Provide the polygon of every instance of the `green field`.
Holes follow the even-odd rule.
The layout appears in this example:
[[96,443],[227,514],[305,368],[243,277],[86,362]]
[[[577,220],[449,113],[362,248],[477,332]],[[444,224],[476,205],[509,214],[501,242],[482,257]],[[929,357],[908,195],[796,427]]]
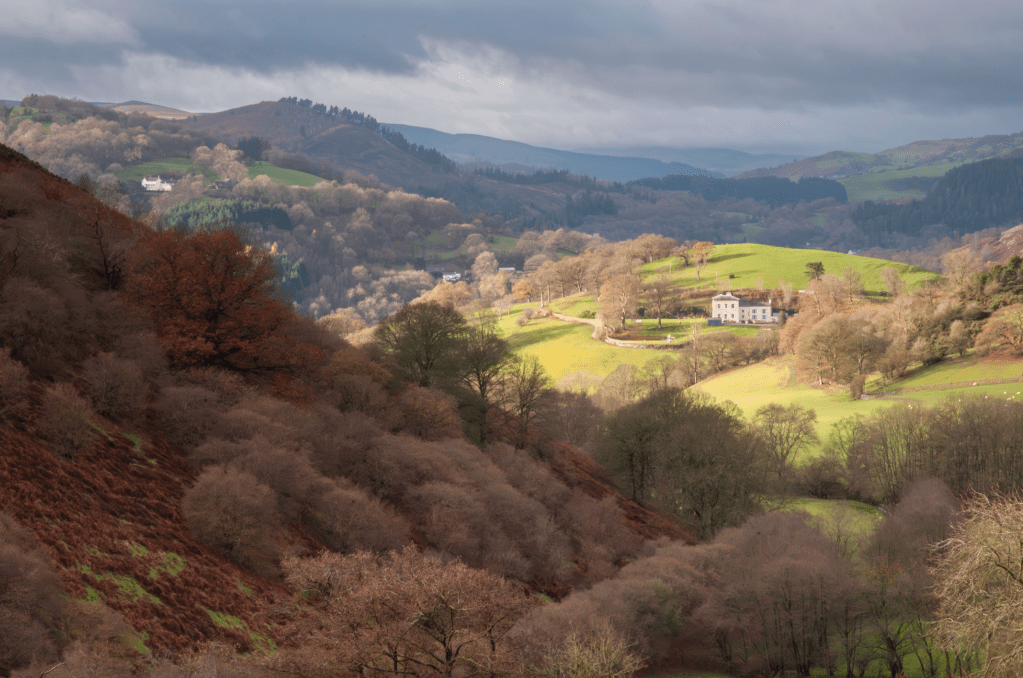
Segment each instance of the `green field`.
[[585,373],[601,377],[606,376],[621,364],[632,364],[641,369],[652,360],[674,354],[660,351],[614,347],[591,338],[593,328],[587,325],[576,325],[552,319],[533,319],[526,326],[519,328],[514,321],[520,314],[521,306],[517,311],[504,317],[499,325],[513,352],[521,356],[535,356],[545,368],[555,383],[570,374]]
[[950,358],[930,367],[914,370],[905,378],[885,386],[884,390],[889,391],[897,389],[916,387],[927,387],[975,380],[1023,377],[1023,360],[1014,362],[1002,360],[990,361],[970,355],[962,358]]
[[248,167],[249,179],[261,175],[266,175],[276,183],[287,185],[310,187],[325,180],[318,176],[299,171],[280,168],[264,161],[252,162]]
[[929,165],[900,170],[896,169],[880,172],[871,172],[849,176],[838,181],[846,188],[849,203],[871,200],[875,201],[924,197],[927,193],[922,190],[904,190],[900,191],[887,187],[886,182],[896,179],[919,177],[938,179],[957,164],[944,163],[937,165]]
[[976,386],[969,386],[950,389],[936,389],[899,394],[898,398],[911,400],[922,404],[935,405],[942,403],[953,397],[960,398],[964,396],[984,396],[990,398],[997,398],[1020,401],[1023,397],[1023,378],[1019,381],[999,384],[980,384]]
[[867,294],[876,294],[886,290],[880,272],[890,266],[896,269],[910,289],[921,285],[927,280],[941,278],[936,273],[898,262],[822,250],[782,248],[764,245],[744,243],[714,246],[707,268],[703,269],[698,280],[695,266],[678,269],[675,260],[662,259],[640,267],[640,274],[649,276],[660,270],[667,271],[670,265],[673,285],[688,288],[704,288],[713,293],[720,287],[734,289],[755,288],[759,278],[767,289],[776,287],[782,279],[791,284],[795,290],[803,289],[810,280],[805,267],[808,262],[822,261],[825,272],[841,275],[846,268],[851,267],[861,274]]
[[[879,409],[892,406],[893,402],[881,400],[851,400],[846,389],[825,390],[812,387],[797,381],[793,356],[782,356],[749,366],[725,371],[702,381],[692,388],[713,396],[719,402],[730,401],[736,404],[747,418],[754,416],[758,408],[771,403],[776,403],[787,406],[795,404],[812,409],[817,413],[817,433],[822,440],[826,439],[833,424],[847,417],[857,414],[867,415]],[[805,451],[801,459],[805,460],[819,454],[820,446]]]
[[173,171],[180,172],[188,172],[192,164],[191,158],[166,158],[130,166],[117,173],[117,178],[121,181],[134,181],[139,182],[144,178],[157,175],[163,172]]
[[[171,171],[184,173],[188,173],[192,166],[192,160],[188,158],[163,158],[162,159],[130,166],[117,173],[117,178],[121,181],[139,181],[148,176],[152,176]],[[267,162],[252,162],[248,169],[250,179],[260,175],[266,175],[273,181],[280,184],[310,187],[324,179],[307,173],[277,167]],[[210,174],[208,178],[215,180],[220,178]]]

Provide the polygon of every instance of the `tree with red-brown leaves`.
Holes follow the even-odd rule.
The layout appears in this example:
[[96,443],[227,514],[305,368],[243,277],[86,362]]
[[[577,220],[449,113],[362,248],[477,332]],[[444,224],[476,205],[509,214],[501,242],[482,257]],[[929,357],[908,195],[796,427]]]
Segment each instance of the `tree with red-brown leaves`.
[[179,229],[154,233],[136,249],[131,260],[125,294],[149,314],[171,361],[177,368],[215,366],[242,372],[286,372],[308,365],[319,356],[319,348],[298,341],[289,331],[297,320],[293,312],[281,298],[275,284],[278,272],[270,254],[261,248],[248,246],[231,229],[191,233]]

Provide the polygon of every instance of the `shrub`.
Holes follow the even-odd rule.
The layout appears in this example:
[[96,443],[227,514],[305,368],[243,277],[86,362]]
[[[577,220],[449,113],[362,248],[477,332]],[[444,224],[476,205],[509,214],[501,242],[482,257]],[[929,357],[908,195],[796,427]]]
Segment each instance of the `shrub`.
[[262,445],[255,444],[249,453],[234,460],[234,466],[253,476],[276,493],[279,507],[288,519],[297,519],[305,507],[316,498],[328,492],[333,488],[333,484],[312,467],[306,455],[287,451],[263,441]]
[[408,542],[409,524],[378,500],[360,489],[342,484],[323,496],[315,503],[324,529],[324,540],[332,549],[344,553],[366,550],[380,553],[399,549]]
[[536,310],[532,308],[525,308],[519,316],[515,321],[518,326],[522,327],[529,323],[536,315]]
[[18,361],[10,357],[10,348],[0,348],[0,423],[11,421],[21,413],[27,405],[27,395],[29,370]]
[[84,377],[87,383],[86,390],[97,413],[113,420],[128,423],[135,422],[141,415],[145,405],[149,389],[140,366],[136,361],[122,359],[111,353],[104,352],[86,360],[83,366]]
[[55,451],[63,457],[70,458],[89,441],[94,431],[90,421],[94,415],[87,401],[70,384],[57,384],[52,389],[47,391],[43,398],[43,414],[39,422],[41,435],[52,444]]
[[222,406],[220,396],[209,389],[198,386],[164,387],[154,405],[158,422],[168,442],[175,446],[185,448],[193,448],[199,445],[217,420],[218,412]]
[[439,440],[445,438],[460,438],[462,434],[454,398],[438,390],[414,386],[405,391],[400,398],[400,407],[403,431],[426,440]]
[[35,370],[50,375],[57,372],[63,350],[71,340],[67,330],[69,323],[69,315],[64,301],[58,294],[31,281],[22,279],[12,279],[0,290],[0,342],[10,349],[11,355]]
[[57,654],[48,630],[57,625],[66,612],[65,596],[60,581],[50,569],[47,557],[33,535],[4,513],[0,513],[0,675],[8,675],[14,669],[27,666],[34,658],[52,662]]
[[235,467],[211,467],[199,477],[195,485],[186,492],[182,504],[182,512],[193,534],[215,551],[254,571],[266,575],[274,574],[280,554],[278,539],[280,520],[276,507],[277,501],[275,492],[250,474]]

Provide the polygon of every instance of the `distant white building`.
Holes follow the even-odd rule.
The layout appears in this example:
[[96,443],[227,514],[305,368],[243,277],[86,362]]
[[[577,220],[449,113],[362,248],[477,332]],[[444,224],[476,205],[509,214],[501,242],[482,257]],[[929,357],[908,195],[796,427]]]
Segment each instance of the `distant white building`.
[[442,276],[443,280],[450,282],[455,282],[459,281],[462,277],[460,273],[444,273]]
[[172,190],[174,182],[167,181],[163,181],[159,175],[155,178],[149,177],[144,178],[141,182],[142,187],[147,191],[161,191],[166,192]]
[[735,296],[729,293],[715,295],[712,300],[712,311],[711,318],[718,319],[723,323],[756,324],[778,322],[780,312],[772,308],[770,304],[748,301]]

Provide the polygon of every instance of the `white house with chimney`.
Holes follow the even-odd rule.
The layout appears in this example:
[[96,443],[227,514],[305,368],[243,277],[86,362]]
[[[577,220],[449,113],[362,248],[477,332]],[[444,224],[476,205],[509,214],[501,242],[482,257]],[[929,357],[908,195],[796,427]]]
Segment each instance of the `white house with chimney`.
[[713,297],[711,318],[716,319],[723,323],[749,324],[778,323],[780,311],[773,309],[769,303],[762,303],[746,300],[728,293],[723,293]]
[[163,181],[159,175],[155,178],[149,177],[144,178],[141,182],[142,187],[147,191],[158,191],[167,192],[172,190],[174,182],[167,181]]

